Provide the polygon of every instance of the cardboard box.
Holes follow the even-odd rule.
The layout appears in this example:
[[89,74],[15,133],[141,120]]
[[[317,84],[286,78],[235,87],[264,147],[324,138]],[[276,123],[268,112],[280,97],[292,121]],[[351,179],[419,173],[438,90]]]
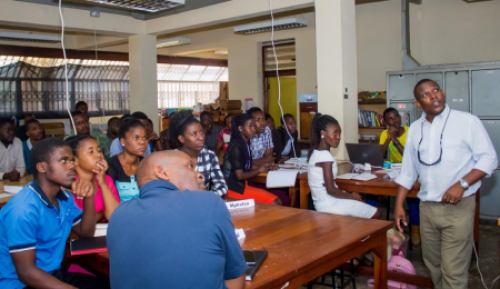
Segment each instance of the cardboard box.
[[232,110],[241,110],[242,103],[241,100],[220,100],[219,103],[220,109],[221,111]]
[[221,116],[220,111],[213,111],[212,113],[211,111],[212,118],[214,122],[217,122],[221,120]]
[[229,98],[228,82],[220,82],[220,94],[219,99],[222,100],[228,100]]
[[220,112],[221,118],[228,116],[228,115],[235,116],[243,113],[242,110],[221,110]]
[[211,110],[215,111],[220,109],[220,104],[217,102],[213,103],[211,103],[210,106]]

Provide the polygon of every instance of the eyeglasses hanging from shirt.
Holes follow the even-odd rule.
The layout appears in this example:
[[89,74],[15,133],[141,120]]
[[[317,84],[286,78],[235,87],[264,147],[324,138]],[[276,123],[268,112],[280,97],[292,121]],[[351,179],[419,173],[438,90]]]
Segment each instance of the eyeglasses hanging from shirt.
[[423,123],[422,121],[421,128],[421,138],[418,145],[418,151],[417,149],[418,155],[418,159],[421,164],[427,166],[432,166],[436,165],[441,162],[443,148],[442,147],[442,139],[444,130],[447,124],[448,119],[451,112],[451,108],[447,116],[441,133],[440,140],[440,154],[438,160],[435,160],[437,161],[431,163],[427,163],[421,160],[420,151],[420,146],[422,142],[423,138]]

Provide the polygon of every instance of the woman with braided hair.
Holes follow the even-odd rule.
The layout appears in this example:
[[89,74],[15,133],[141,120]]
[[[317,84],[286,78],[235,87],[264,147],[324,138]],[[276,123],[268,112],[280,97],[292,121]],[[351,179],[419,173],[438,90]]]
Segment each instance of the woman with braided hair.
[[365,218],[380,219],[380,214],[379,210],[361,201],[361,197],[357,192],[350,193],[340,190],[335,183],[335,179],[337,175],[338,169],[336,161],[330,152],[330,148],[337,148],[341,139],[341,129],[337,120],[329,115],[317,114],[313,120],[310,135],[310,147],[308,155],[309,165],[308,174],[308,178],[314,204],[317,211]]

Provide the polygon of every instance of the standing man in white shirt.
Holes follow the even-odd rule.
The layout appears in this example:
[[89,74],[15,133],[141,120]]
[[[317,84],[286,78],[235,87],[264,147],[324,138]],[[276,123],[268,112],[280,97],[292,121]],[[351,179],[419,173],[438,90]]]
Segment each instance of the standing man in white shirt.
[[14,126],[9,119],[0,119],[0,180],[18,181],[25,174],[26,170],[23,154],[22,142],[17,138],[15,136],[15,130]]
[[453,289],[468,288],[468,271],[472,253],[475,204],[475,194],[481,185],[480,179],[491,174],[498,164],[497,155],[488,134],[479,119],[475,116],[461,111],[451,110],[445,102],[445,93],[434,80],[425,79],[418,82],[414,89],[416,105],[424,111],[422,117],[411,124],[404,152],[401,172],[396,181],[399,185],[395,214],[395,222],[398,229],[402,232],[401,223],[407,225],[403,203],[414,182],[418,179],[421,186],[418,195],[420,201],[420,230],[424,263],[429,268],[435,289]]

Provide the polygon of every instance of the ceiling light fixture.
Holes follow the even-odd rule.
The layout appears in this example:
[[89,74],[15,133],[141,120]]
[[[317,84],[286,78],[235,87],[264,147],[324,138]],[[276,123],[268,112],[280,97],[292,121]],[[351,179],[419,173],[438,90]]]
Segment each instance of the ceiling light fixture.
[[228,51],[227,49],[223,49],[221,50],[216,50],[213,52],[217,55],[228,55]]
[[171,9],[185,4],[185,0],[83,0],[89,2],[94,2],[106,5],[118,7],[155,13],[161,11]]
[[57,43],[61,41],[61,40],[60,36],[41,34],[26,33],[20,32],[16,32],[0,31],[0,40],[15,41],[41,42],[46,43]]
[[190,38],[180,37],[177,37],[173,38],[161,39],[157,40],[157,44],[156,47],[158,48],[162,48],[175,46],[187,44],[191,43],[191,42]]
[[[234,27],[234,32],[236,33],[248,35],[251,34],[271,31],[272,21],[266,21],[265,22],[261,22],[238,26]],[[305,19],[295,18],[289,18],[285,19],[274,20],[274,30],[280,30],[298,28],[307,26],[307,22]]]

